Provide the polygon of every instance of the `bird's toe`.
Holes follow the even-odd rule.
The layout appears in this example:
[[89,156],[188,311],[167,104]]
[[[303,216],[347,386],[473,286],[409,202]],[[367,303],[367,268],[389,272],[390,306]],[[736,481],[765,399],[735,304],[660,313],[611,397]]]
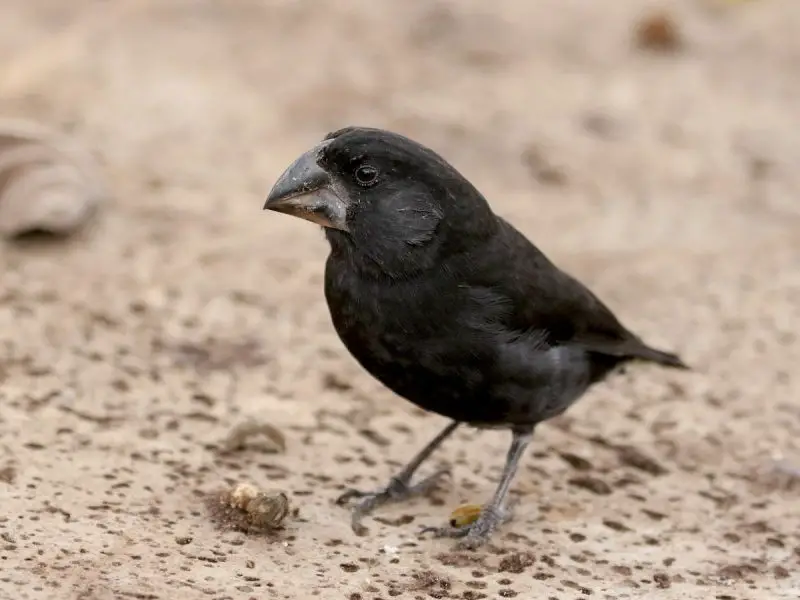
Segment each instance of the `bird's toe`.
[[497,528],[512,517],[510,509],[502,509],[487,507],[476,520],[470,523],[458,526],[452,524],[446,527],[422,527],[421,534],[431,534],[435,538],[442,538],[447,537],[461,540],[457,543],[457,549],[475,549],[487,543]]
[[352,489],[348,489],[335,499],[335,504],[340,505],[348,504],[351,500],[364,498],[368,496],[373,494],[373,492],[369,492],[351,488]]

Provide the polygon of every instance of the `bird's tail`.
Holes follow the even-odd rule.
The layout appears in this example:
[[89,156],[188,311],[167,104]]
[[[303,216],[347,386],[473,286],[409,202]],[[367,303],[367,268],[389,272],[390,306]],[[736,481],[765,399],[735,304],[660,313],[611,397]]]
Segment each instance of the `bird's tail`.
[[652,362],[669,367],[686,370],[691,368],[676,354],[655,349],[642,344],[631,354],[636,358]]
[[584,337],[583,342],[587,350],[612,356],[648,361],[665,366],[679,369],[690,370],[690,368],[678,355],[652,348],[635,335],[628,333],[626,338],[612,340],[596,337],[588,339]]

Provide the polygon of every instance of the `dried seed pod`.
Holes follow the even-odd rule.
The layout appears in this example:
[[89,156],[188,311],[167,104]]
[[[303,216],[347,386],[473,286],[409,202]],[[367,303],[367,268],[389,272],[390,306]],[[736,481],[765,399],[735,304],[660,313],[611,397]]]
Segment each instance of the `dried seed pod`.
[[88,222],[109,194],[100,176],[98,167],[90,154],[60,135],[36,124],[22,121],[0,121],[0,234],[11,238],[38,231],[59,235],[68,235]]
[[287,495],[283,492],[266,492],[249,483],[240,483],[230,488],[224,489],[208,496],[206,501],[211,517],[223,528],[239,530],[254,533],[263,532],[280,528],[292,509]]
[[251,523],[257,528],[261,529],[276,528],[282,525],[283,522],[289,513],[290,505],[287,495],[282,492],[270,494],[260,492],[250,499],[245,510],[250,517]]
[[283,433],[273,425],[253,420],[248,420],[234,427],[226,437],[222,444],[222,451],[228,453],[238,450],[244,447],[248,440],[254,436],[258,435],[262,435],[269,440],[270,445],[269,450],[283,453],[286,449],[286,442]]
[[455,528],[465,526],[475,522],[478,518],[482,509],[482,505],[472,504],[462,504],[451,512],[449,519],[450,526]]

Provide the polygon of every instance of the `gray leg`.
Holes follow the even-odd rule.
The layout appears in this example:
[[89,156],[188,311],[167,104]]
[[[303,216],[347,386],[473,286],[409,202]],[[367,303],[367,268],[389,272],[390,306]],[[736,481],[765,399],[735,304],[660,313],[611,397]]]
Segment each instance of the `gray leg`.
[[437,537],[450,537],[463,538],[460,546],[464,548],[473,549],[487,542],[497,527],[511,517],[510,511],[507,505],[506,500],[510,486],[515,476],[520,460],[531,440],[533,435],[533,429],[528,430],[516,430],[512,432],[512,440],[500,480],[492,499],[483,509],[477,520],[470,524],[460,527],[436,528],[426,528],[425,531],[433,531]]
[[357,533],[364,533],[364,527],[359,523],[363,517],[369,514],[376,508],[389,502],[398,502],[417,495],[421,495],[434,488],[440,479],[449,473],[449,469],[441,469],[414,485],[410,485],[413,475],[423,462],[453,433],[460,423],[455,421],[449,424],[415,456],[398,474],[391,478],[390,482],[384,489],[370,492],[352,489],[347,491],[336,500],[336,504],[343,504],[354,498],[362,499],[355,506],[352,512],[351,523],[353,530]]

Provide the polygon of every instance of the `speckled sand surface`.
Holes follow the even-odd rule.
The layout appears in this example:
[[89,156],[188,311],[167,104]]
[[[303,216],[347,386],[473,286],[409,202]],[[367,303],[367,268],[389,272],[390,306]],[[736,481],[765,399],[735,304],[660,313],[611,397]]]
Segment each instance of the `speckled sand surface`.
[[[77,600],[493,598],[569,600],[579,598],[789,599],[800,595],[800,484],[787,473],[800,467],[800,2],[763,0],[716,11],[704,0],[666,2],[684,41],[673,53],[644,52],[632,43],[632,29],[653,2],[634,0],[355,1],[5,0],[0,6],[0,108],[3,117],[27,117],[70,132],[99,155],[115,197],[91,231],[66,243],[0,245],[0,598]],[[485,500],[494,488],[508,442],[506,434],[463,431],[428,464],[452,463],[455,477],[435,497],[384,509],[363,539],[351,534],[346,512],[332,501],[346,485],[377,486],[444,424],[442,418],[422,414],[369,379],[346,353],[332,331],[320,287],[326,244],[315,226],[260,210],[267,190],[286,164],[331,129],[353,123],[390,127],[415,137],[441,151],[555,261],[590,284],[632,328],[657,345],[677,350],[697,369],[688,375],[643,366],[611,379],[558,421],[541,428],[513,489],[520,502],[517,521],[498,532],[494,547],[474,554],[452,554],[450,542],[417,538],[418,525],[441,523],[459,502]],[[218,531],[209,520],[201,496],[240,479],[287,492],[300,514],[273,538]],[[226,456],[217,451],[231,428],[251,417],[281,428],[288,444],[282,455],[251,447]],[[650,459],[631,461],[629,446]]]

